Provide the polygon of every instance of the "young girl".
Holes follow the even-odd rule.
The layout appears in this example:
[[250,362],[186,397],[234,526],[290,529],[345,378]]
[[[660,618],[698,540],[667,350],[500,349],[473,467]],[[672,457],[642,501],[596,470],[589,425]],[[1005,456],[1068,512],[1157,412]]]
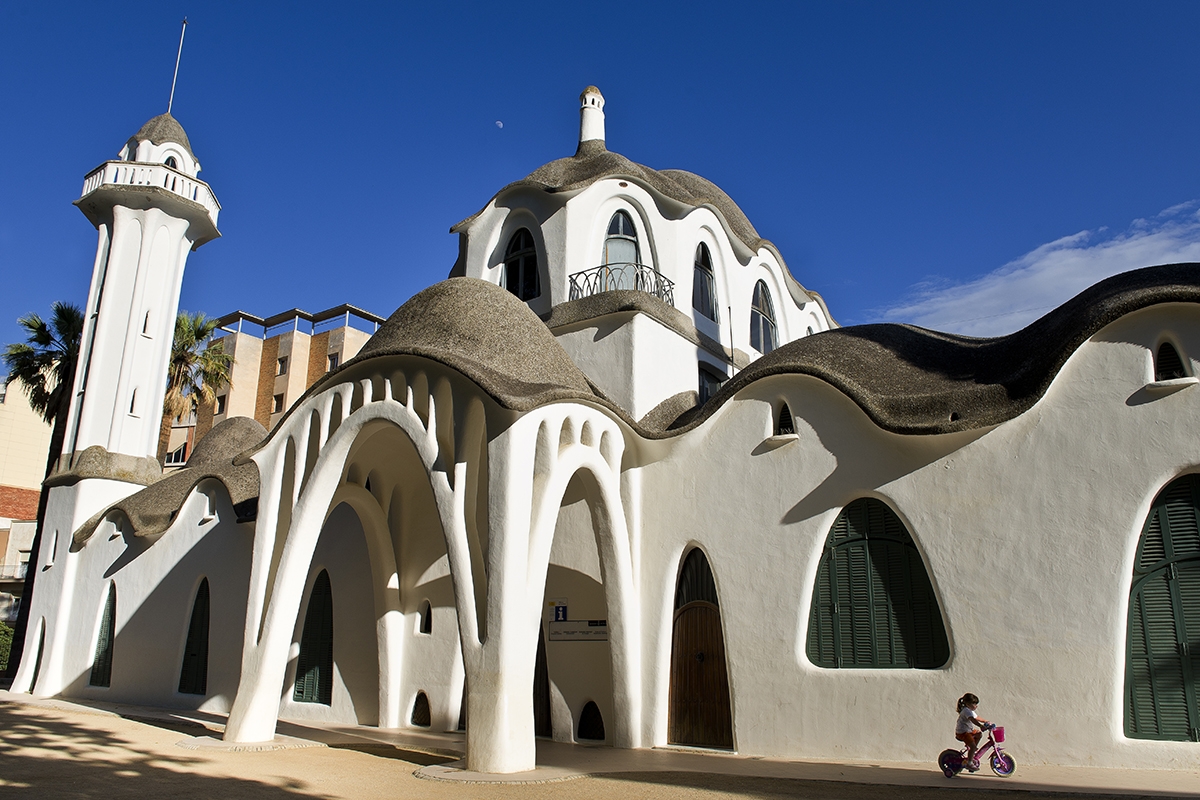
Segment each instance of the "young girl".
[[966,693],[957,702],[958,717],[955,732],[955,737],[968,745],[968,754],[966,768],[973,773],[979,769],[979,764],[976,758],[976,754],[982,734],[980,730],[976,730],[973,725],[982,730],[991,724],[987,721],[979,717],[976,712],[979,701],[978,697],[971,693]]

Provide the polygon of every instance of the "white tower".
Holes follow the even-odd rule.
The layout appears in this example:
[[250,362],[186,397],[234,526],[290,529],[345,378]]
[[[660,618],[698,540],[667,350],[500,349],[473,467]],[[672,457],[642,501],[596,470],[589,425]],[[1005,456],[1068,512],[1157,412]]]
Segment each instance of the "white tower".
[[603,110],[604,102],[603,96],[598,88],[590,85],[580,95],[581,108],[580,113],[580,143],[588,141],[597,140],[603,143],[605,139],[605,118]]
[[77,205],[100,232],[64,455],[69,456],[96,444],[111,452],[138,457],[153,456],[157,449],[168,362],[187,253],[220,235],[216,227],[220,207],[209,186],[195,176],[201,170],[182,127],[169,113],[152,118],[121,149],[118,160],[106,162],[87,176]]

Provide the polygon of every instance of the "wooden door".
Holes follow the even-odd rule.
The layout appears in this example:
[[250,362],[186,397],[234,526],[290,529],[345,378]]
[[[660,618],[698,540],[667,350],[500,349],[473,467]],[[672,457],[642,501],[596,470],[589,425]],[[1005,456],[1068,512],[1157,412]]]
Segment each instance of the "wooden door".
[[716,605],[703,601],[692,601],[676,611],[673,625],[668,739],[670,743],[729,749],[733,747],[732,722],[728,677],[720,614]]

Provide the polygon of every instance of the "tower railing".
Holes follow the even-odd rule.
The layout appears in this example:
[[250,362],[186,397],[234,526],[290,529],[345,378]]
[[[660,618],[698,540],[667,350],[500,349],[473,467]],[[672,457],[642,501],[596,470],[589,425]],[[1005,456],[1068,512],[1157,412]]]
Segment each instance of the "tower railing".
[[145,163],[122,161],[108,161],[86,175],[81,196],[85,196],[105,185],[138,186],[154,186],[201,205],[209,214],[215,224],[221,206],[206,183],[183,173],[164,164]]
[[570,287],[570,301],[604,292],[618,290],[637,290],[651,294],[670,305],[674,305],[674,283],[649,266],[635,263],[610,263],[569,275]]

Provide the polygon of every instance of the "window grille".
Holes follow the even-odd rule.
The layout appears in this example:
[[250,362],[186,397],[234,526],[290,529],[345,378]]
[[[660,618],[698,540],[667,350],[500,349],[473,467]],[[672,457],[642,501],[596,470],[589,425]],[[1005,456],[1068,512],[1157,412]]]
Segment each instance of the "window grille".
[[533,237],[529,230],[521,228],[510,238],[505,257],[505,285],[508,290],[522,300],[527,301],[540,296],[540,279],[536,248]]
[[811,608],[806,650],[811,662],[827,668],[910,668],[931,669],[943,666],[949,658],[948,642],[937,600],[923,562],[908,531],[890,507],[873,498],[861,498],[849,504],[838,517],[829,534],[818,567]]
[[769,291],[767,287],[763,281],[758,281],[753,292],[750,325],[750,343],[753,348],[764,355],[776,349],[778,344],[775,317]]

